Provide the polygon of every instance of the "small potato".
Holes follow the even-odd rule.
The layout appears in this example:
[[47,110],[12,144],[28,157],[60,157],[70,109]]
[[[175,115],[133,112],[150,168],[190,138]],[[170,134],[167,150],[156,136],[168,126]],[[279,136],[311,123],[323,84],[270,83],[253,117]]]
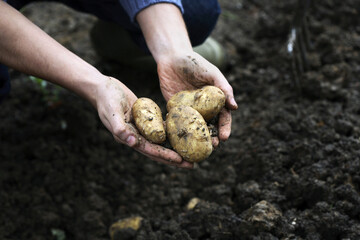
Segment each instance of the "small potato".
[[166,117],[166,121],[167,135],[171,145],[186,161],[191,162],[197,162],[201,161],[205,159],[211,154],[213,149],[212,144],[212,140],[206,123],[200,113],[194,109],[188,106],[176,106],[178,107],[171,108],[169,112]]
[[166,133],[164,128],[162,114],[160,109],[155,102],[148,98],[139,98],[134,102],[132,109],[132,114],[135,124],[137,128],[144,137],[151,142],[159,144],[163,143],[166,139]]
[[224,93],[218,88],[213,86],[207,86],[200,89],[189,91],[182,91],[177,93],[169,100],[167,104],[167,109],[169,113],[171,108],[182,105],[190,106],[199,112],[207,122],[218,114],[225,105],[226,98]]

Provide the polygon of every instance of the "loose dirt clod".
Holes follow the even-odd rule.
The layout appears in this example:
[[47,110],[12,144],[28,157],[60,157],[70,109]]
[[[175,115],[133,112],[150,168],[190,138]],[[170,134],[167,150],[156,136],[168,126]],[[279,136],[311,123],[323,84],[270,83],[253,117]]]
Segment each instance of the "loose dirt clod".
[[129,239],[130,237],[135,235],[137,230],[140,228],[143,218],[138,216],[134,217],[131,217],[119,220],[119,221],[111,225],[110,230],[109,228],[109,233],[112,240],[118,240]]
[[196,205],[202,200],[198,198],[192,198],[188,203],[186,207],[187,210],[191,210],[196,207]]
[[275,226],[278,220],[282,217],[282,213],[269,203],[267,201],[263,200],[252,207],[243,213],[242,212],[242,217],[244,218],[258,229],[258,231],[271,231]]

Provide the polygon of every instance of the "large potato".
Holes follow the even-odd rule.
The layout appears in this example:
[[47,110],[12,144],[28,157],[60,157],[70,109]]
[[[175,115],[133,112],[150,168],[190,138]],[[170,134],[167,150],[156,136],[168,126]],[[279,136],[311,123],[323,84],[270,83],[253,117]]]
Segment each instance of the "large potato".
[[162,114],[160,109],[155,102],[148,98],[139,98],[134,102],[132,109],[132,114],[136,127],[145,138],[150,141],[158,144],[163,143],[166,139],[166,133],[164,128]]
[[213,149],[211,137],[206,123],[200,113],[194,109],[188,106],[176,106],[178,107],[171,108],[169,112],[166,117],[166,123],[167,135],[171,145],[186,161],[193,162],[197,162],[201,161],[205,159],[211,154]]
[[207,86],[200,89],[188,91],[182,91],[177,93],[171,97],[167,104],[167,109],[169,113],[171,108],[182,105],[190,106],[199,112],[207,122],[218,114],[224,106],[226,98],[224,93],[218,88],[213,86]]

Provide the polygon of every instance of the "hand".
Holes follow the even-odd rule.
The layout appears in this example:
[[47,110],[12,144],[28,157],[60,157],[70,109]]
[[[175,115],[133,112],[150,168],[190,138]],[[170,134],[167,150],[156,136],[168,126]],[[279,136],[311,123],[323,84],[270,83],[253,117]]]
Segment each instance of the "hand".
[[15,69],[47,80],[70,90],[89,101],[98,111],[101,120],[117,141],[127,145],[156,161],[175,166],[185,168],[192,168],[192,164],[183,161],[180,156],[175,152],[164,148],[158,145],[152,144],[141,137],[131,124],[131,108],[137,97],[124,85],[118,80],[104,76],[92,66],[65,48],[32,23],[21,14],[5,2],[0,0],[0,27],[1,31],[0,38],[0,62]]
[[139,12],[136,18],[142,30],[148,47],[154,58],[157,63],[160,83],[160,87],[165,99],[169,100],[171,96],[180,91],[200,88],[206,85],[212,85],[220,88],[226,94],[226,107],[220,112],[219,121],[219,138],[213,139],[213,145],[216,147],[220,140],[225,141],[229,138],[231,131],[231,110],[237,109],[237,105],[234,99],[232,88],[219,69],[210,63],[201,56],[193,51],[182,15],[178,8],[174,4],[161,3],[155,4]]
[[123,84],[119,80],[109,77],[107,77],[104,82],[99,85],[96,91],[96,106],[101,120],[108,130],[110,131],[117,142],[127,145],[133,148],[144,155],[155,161],[182,168],[192,168],[193,164],[183,161],[180,155],[171,150],[155,144],[153,144],[143,138],[137,131],[135,127],[131,124],[132,120],[131,115],[131,108],[137,97]]
[[207,85],[212,85],[221,89],[226,94],[226,107],[219,113],[219,134],[218,139],[213,139],[213,145],[217,147],[219,140],[225,141],[229,138],[231,131],[231,110],[237,109],[237,105],[234,99],[233,90],[228,82],[219,69],[210,63],[200,55],[192,51],[185,53],[178,53],[167,56],[158,61],[158,72],[161,90],[164,97],[167,101],[171,98],[171,96],[180,91],[185,90],[197,89]]

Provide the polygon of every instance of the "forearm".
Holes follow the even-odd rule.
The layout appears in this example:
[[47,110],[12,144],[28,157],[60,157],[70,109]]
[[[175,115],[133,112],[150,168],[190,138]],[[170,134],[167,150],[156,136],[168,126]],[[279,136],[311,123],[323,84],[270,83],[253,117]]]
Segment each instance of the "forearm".
[[1,31],[0,38],[0,62],[8,66],[25,73],[43,78],[56,84],[63,86],[85,98],[94,104],[93,93],[97,81],[103,77],[96,69],[68,50],[54,40],[39,28],[14,9],[0,0],[0,27]]
[[157,62],[161,61],[161,59],[169,55],[179,52],[191,52],[192,48],[185,24],[179,8],[172,4],[164,3],[157,3],[139,12],[136,18],[141,28],[150,51]]

